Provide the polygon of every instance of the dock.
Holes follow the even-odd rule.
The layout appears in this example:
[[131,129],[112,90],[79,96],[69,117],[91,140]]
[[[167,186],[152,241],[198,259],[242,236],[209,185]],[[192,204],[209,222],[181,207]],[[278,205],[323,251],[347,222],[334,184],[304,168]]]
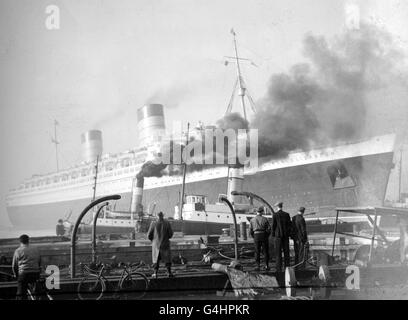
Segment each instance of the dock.
[[[99,262],[110,263],[114,260],[118,262],[137,263],[143,261],[147,266],[141,270],[149,280],[148,289],[143,299],[191,299],[204,297],[222,299],[239,298],[232,287],[227,274],[218,272],[211,269],[212,262],[228,265],[231,260],[215,256],[208,262],[203,261],[204,256],[212,246],[202,243],[202,238],[195,236],[183,236],[176,234],[171,245],[173,258],[184,257],[185,263],[173,262],[174,278],[168,278],[162,270],[157,279],[151,277],[153,271],[150,267],[151,261],[151,242],[142,238],[98,241],[97,254]],[[349,275],[346,269],[357,247],[356,245],[343,240],[336,244],[335,255],[339,261],[331,266],[329,260],[321,257],[328,257],[333,245],[322,240],[331,238],[329,233],[326,237],[321,235],[319,239],[311,239],[310,257],[316,257],[317,265],[309,265],[303,270],[295,270],[296,283],[291,284],[297,295],[317,299],[357,299],[364,291],[347,289],[346,280]],[[53,300],[78,299],[78,285],[84,276],[79,264],[90,264],[92,251],[88,239],[79,239],[76,252],[76,278],[69,277],[70,242],[63,238],[33,239],[33,244],[39,248],[43,266],[56,265],[60,270],[60,288],[48,291]],[[404,266],[387,264],[389,265],[373,265],[359,268],[360,285],[366,293],[372,290],[378,295],[378,287],[385,288],[390,287],[389,292],[402,285],[404,291],[408,276],[408,268]],[[288,286],[285,272],[275,272],[273,263],[270,271],[255,271],[252,254],[253,248],[253,241],[240,239],[238,246],[239,260],[243,267],[243,271],[252,274],[261,274],[275,277],[278,284],[269,294],[260,295],[258,299],[276,299],[289,298],[286,290]],[[3,277],[0,287],[0,299],[14,299],[16,291],[16,281],[11,278]],[[228,257],[233,258],[234,244],[231,237],[220,237],[216,243],[211,245],[220,250]],[[0,254],[9,262],[17,245],[14,239],[0,241]],[[319,277],[319,266],[328,265],[330,279],[323,283]],[[105,277],[113,287],[118,283],[120,276],[113,271]],[[102,299],[118,299],[113,290],[108,289]],[[10,272],[10,265],[2,265],[0,271]],[[125,299],[133,299],[130,295]],[[326,294],[328,288],[331,294]]]
[[[151,245],[150,241],[141,236],[139,239],[107,240],[99,240],[97,243],[97,254],[100,261],[109,261],[112,257],[116,257],[118,261],[127,262],[140,262],[151,263]],[[57,237],[53,237],[51,242],[44,238],[37,239],[33,238],[31,243],[39,249],[43,265],[54,265],[65,267],[69,265],[70,261],[70,244],[69,239]],[[199,261],[203,258],[203,254],[208,251],[207,246],[203,244],[198,236],[182,236],[176,233],[171,242],[172,256],[181,255],[189,261]],[[328,234],[320,236],[318,240],[311,237],[310,241],[310,252],[312,256],[320,257],[323,254],[328,255],[332,249],[332,236]],[[351,260],[358,245],[339,239],[336,243],[335,255],[344,260]],[[80,239],[77,243],[77,247],[76,254],[78,262],[90,263],[92,253],[90,240],[86,239]],[[0,240],[0,255],[11,264],[11,259],[15,250],[18,246],[17,239]],[[229,237],[219,237],[219,241],[216,245],[220,247],[224,252],[231,252],[232,257],[234,244],[233,239]],[[254,251],[252,239],[242,240],[240,238],[238,247],[241,251],[245,249]],[[5,271],[4,268],[0,270]]]

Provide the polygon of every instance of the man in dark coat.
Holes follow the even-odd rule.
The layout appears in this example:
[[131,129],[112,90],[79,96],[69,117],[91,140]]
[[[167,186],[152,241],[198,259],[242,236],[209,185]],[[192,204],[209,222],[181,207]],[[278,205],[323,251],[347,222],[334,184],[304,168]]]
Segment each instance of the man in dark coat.
[[265,270],[269,270],[269,256],[268,239],[270,232],[270,225],[267,218],[263,217],[264,209],[263,207],[259,207],[257,211],[257,215],[250,220],[250,233],[254,240],[255,250],[255,258],[257,266],[256,269],[258,272],[260,269],[260,257],[261,249],[263,250],[265,261],[265,266],[266,264]]
[[64,220],[60,219],[59,218],[58,223],[56,226],[56,235],[59,236],[64,236],[65,234],[65,228],[64,226],[63,221]]
[[293,216],[292,221],[292,238],[294,242],[295,260],[295,265],[296,265],[303,261],[303,263],[299,266],[303,268],[305,264],[304,260],[306,260],[305,253],[305,248],[308,240],[306,228],[306,224],[305,220],[303,216],[305,211],[305,207],[300,207],[297,215]]
[[276,263],[276,271],[282,271],[282,252],[284,256],[284,266],[285,268],[290,266],[289,238],[291,230],[291,222],[290,215],[282,210],[283,206],[283,202],[275,203],[276,209],[274,215],[273,213],[271,232],[271,237],[273,237],[275,245]]
[[153,277],[157,277],[159,266],[160,261],[163,261],[165,263],[169,277],[173,277],[171,270],[171,260],[170,239],[174,235],[170,223],[166,220],[165,220],[162,212],[158,212],[158,221],[153,221],[150,226],[148,232],[148,238],[152,243],[152,260],[155,271]]

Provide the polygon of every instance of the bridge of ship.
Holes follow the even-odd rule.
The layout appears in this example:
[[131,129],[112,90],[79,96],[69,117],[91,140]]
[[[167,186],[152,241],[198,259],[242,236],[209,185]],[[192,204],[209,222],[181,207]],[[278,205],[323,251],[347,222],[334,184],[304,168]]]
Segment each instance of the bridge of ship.
[[[186,196],[186,201],[183,207],[183,216],[186,218],[191,218],[192,214],[199,216],[204,213],[207,217],[210,215],[215,217],[213,218],[220,218],[224,217],[232,219],[231,212],[229,208],[225,204],[221,202],[221,198],[228,197],[224,194],[220,194],[216,203],[212,204],[208,202],[207,196],[201,195],[196,195],[192,194]],[[254,199],[250,198],[248,203],[237,203],[233,204],[236,213],[239,218],[239,220],[243,219],[249,221],[255,213],[255,208],[256,208],[253,204],[253,200]],[[265,208],[266,212],[266,215],[272,215],[268,208]]]

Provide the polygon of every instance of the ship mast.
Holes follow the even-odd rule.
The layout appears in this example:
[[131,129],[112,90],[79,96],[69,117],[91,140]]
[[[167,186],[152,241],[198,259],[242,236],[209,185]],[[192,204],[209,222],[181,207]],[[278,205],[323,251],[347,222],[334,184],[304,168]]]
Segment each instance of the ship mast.
[[246,112],[245,101],[244,96],[245,98],[245,87],[243,83],[240,66],[239,61],[237,45],[236,38],[236,34],[233,29],[231,31],[233,35],[234,46],[235,52],[236,65],[237,71],[238,81],[240,92],[239,90],[239,95],[241,99],[241,105],[243,110],[244,118],[247,119]]
[[236,67],[237,77],[233,90],[225,115],[231,113],[233,106],[234,98],[238,89],[238,96],[240,97],[241,105],[243,112],[244,119],[247,120],[247,112],[246,108],[245,97],[247,97],[250,106],[253,113],[256,113],[256,109],[255,104],[247,88],[241,72],[240,61],[245,61],[249,62],[253,65],[256,66],[250,59],[244,58],[239,57],[235,31],[231,28],[231,33],[233,36],[234,50],[235,56],[231,57],[232,56],[225,56],[226,60],[225,61],[225,65],[227,65],[231,62],[235,62]]
[[[183,208],[184,202],[185,184],[186,177],[187,165],[185,161],[183,164],[183,171],[182,188],[180,196],[180,201],[179,203],[180,207],[179,209],[180,219],[183,220]],[[190,123],[188,123],[187,126],[187,131],[186,142],[185,147],[187,147],[189,140],[189,131]]]
[[399,194],[398,198],[400,203],[403,201],[402,198],[402,168],[403,152],[403,148],[401,145],[400,153],[399,170]]
[[99,154],[96,159],[95,170],[94,182],[93,189],[93,194],[92,201],[95,201],[96,197],[96,193],[97,183],[98,175],[99,159]]

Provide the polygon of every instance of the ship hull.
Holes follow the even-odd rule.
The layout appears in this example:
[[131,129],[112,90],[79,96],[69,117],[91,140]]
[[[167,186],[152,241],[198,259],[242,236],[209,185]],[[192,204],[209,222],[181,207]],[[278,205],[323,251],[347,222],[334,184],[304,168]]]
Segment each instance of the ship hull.
[[[300,206],[306,207],[308,211],[317,212],[317,216],[332,216],[335,212],[335,207],[359,206],[379,206],[383,205],[385,193],[392,164],[393,152],[383,153],[308,164],[263,171],[245,176],[243,189],[259,195],[272,204],[279,201],[283,201],[286,212],[295,213]],[[81,211],[91,202],[91,198],[51,203],[7,207],[10,220],[14,226],[37,229],[42,228],[54,228],[57,220],[65,217],[68,213],[72,212],[70,220],[74,221]],[[180,185],[144,189],[143,204],[147,211],[163,211],[167,217],[173,216],[174,210],[179,201]],[[219,195],[227,193],[227,178],[217,178],[187,183],[185,188],[186,194],[197,194],[206,195],[210,203],[215,203]],[[117,204],[117,210],[130,210],[131,192],[120,193],[122,198]],[[333,179],[333,168],[341,170],[342,178],[340,182]],[[89,221],[92,216],[89,212],[89,217],[83,220]],[[221,227],[217,226],[217,231]]]
[[[226,223],[217,223],[209,222],[205,223],[193,221],[169,220],[172,227],[173,232],[181,232],[186,235],[218,235],[222,234],[223,230],[230,227],[230,224]],[[96,234],[130,234],[134,232],[136,228],[128,226],[123,226],[125,227],[119,225],[115,226],[97,225]],[[92,231],[92,226],[88,224],[81,227],[80,234],[90,234]],[[144,226],[139,232],[143,233],[147,232],[150,221],[146,221]]]

